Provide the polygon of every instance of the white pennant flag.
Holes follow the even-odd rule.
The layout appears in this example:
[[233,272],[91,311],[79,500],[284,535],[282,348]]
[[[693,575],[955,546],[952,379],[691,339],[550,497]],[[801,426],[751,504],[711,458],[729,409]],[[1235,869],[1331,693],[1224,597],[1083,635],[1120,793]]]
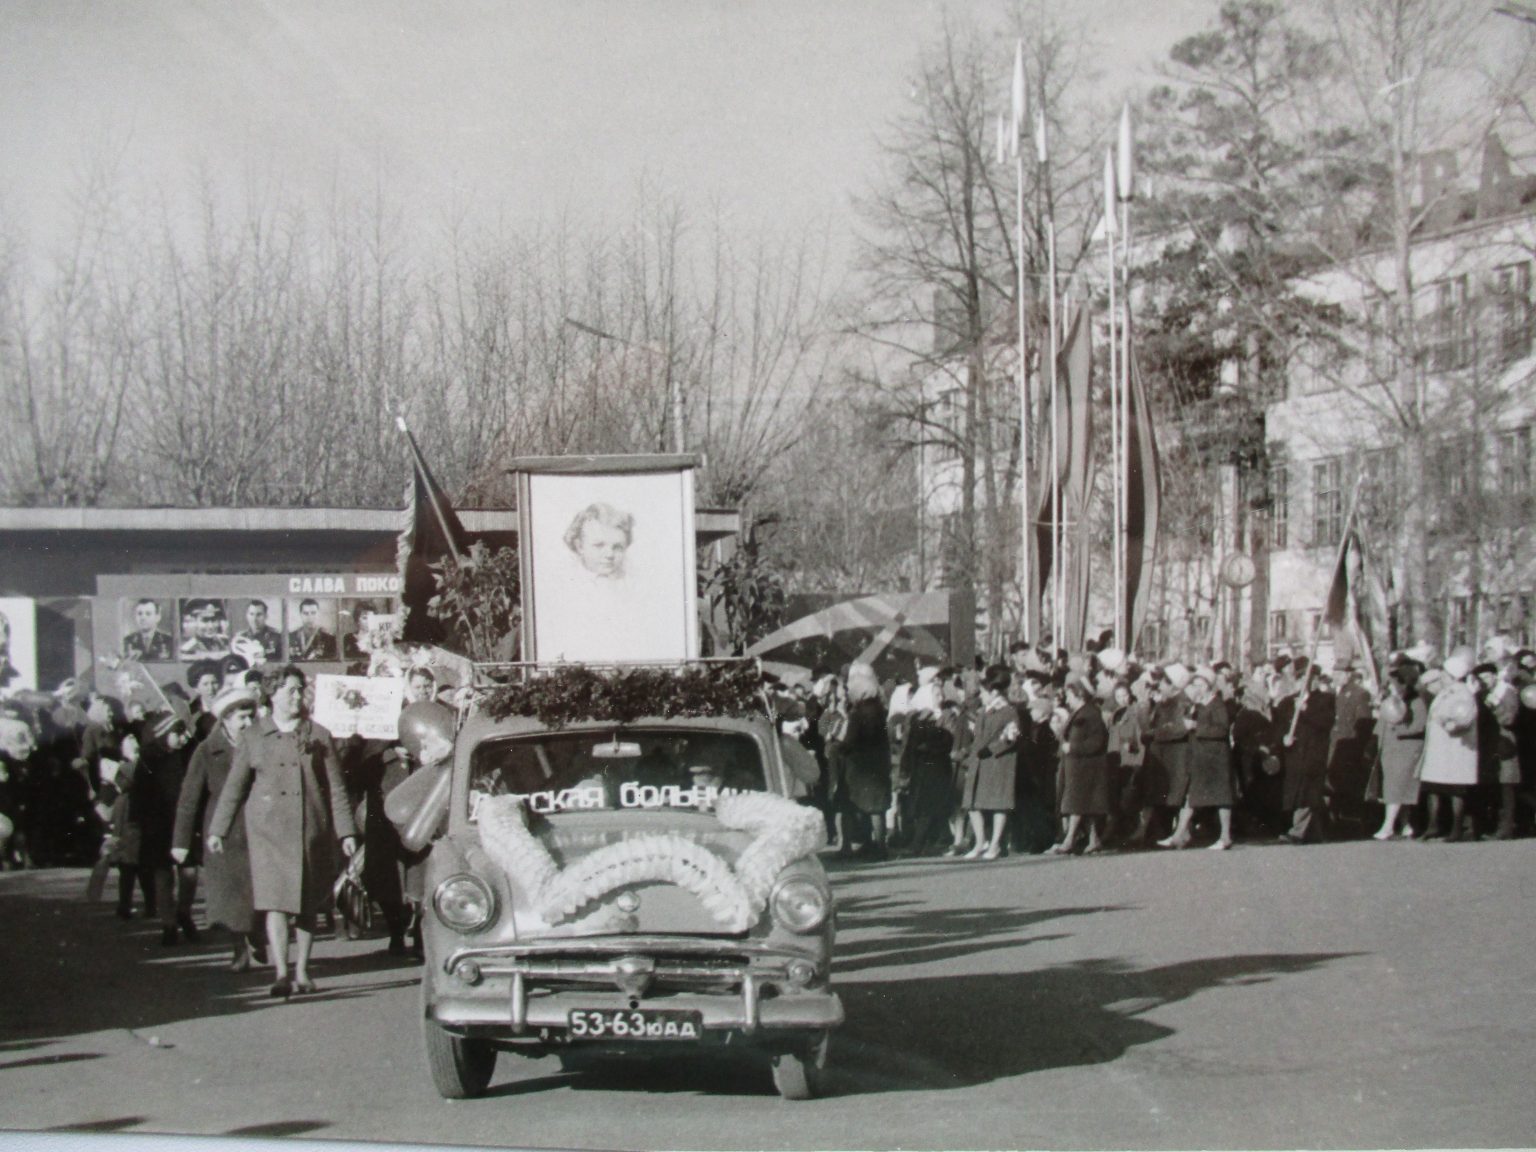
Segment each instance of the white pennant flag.
[[1118,182],[1119,199],[1128,201],[1134,198],[1134,160],[1131,119],[1128,103],[1123,105],[1119,131]]
[[1027,117],[1027,95],[1024,60],[1024,49],[1022,40],[1018,40],[1016,47],[1016,54],[1013,78],[1012,95],[1012,135],[1016,139],[1022,134]]

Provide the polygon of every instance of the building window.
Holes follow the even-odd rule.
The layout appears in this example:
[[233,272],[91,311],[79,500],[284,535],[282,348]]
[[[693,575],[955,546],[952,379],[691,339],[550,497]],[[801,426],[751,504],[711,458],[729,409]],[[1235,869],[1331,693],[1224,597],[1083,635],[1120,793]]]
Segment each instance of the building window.
[[1498,439],[1498,480],[1500,494],[1512,496],[1525,495],[1531,491],[1531,429],[1529,425],[1499,433]]
[[1370,301],[1367,323],[1367,356],[1373,373],[1378,380],[1392,379],[1397,375],[1399,367],[1394,319],[1393,299],[1378,297]]
[[1530,297],[1531,283],[1531,263],[1527,261],[1498,267],[1494,273],[1493,287],[1498,361],[1503,364],[1528,356],[1532,346]]
[[1433,296],[1433,308],[1429,318],[1429,362],[1433,371],[1449,371],[1466,366],[1471,360],[1467,300],[1467,277],[1463,275],[1442,280],[1430,285]]
[[1398,452],[1394,446],[1381,449],[1363,452],[1360,459],[1362,477],[1361,516],[1375,524],[1392,524],[1397,507],[1398,479]]
[[1165,654],[1165,646],[1166,626],[1163,620],[1148,620],[1143,625],[1138,647],[1140,653],[1150,659],[1161,659]]
[[1284,610],[1270,611],[1269,618],[1269,625],[1268,648],[1271,656],[1275,655],[1278,649],[1288,644],[1290,640],[1290,633],[1288,615]]
[[1283,463],[1275,463],[1270,466],[1268,479],[1270,502],[1270,547],[1275,550],[1285,550],[1288,546],[1289,516],[1290,505],[1289,494],[1289,467]]
[[1530,618],[1532,595],[1528,591],[1498,596],[1493,602],[1493,607],[1496,632],[1509,638],[1522,647],[1530,647],[1532,632]]
[[1443,501],[1456,501],[1465,498],[1475,490],[1478,451],[1471,437],[1461,436],[1448,439],[1435,445],[1432,452],[1431,480]]
[[1342,462],[1338,457],[1313,464],[1313,530],[1311,543],[1314,547],[1337,546],[1342,536],[1344,513],[1342,483]]

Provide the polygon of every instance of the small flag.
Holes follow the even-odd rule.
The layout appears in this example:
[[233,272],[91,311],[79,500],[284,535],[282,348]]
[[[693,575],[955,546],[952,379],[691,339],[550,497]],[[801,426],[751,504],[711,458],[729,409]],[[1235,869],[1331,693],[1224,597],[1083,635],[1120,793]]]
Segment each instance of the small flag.
[[1112,238],[1116,232],[1116,191],[1114,159],[1112,151],[1106,148],[1104,170],[1104,226],[1106,238]]
[[1134,198],[1134,152],[1130,111],[1128,103],[1123,106],[1119,129],[1118,164],[1118,193],[1121,200],[1128,201]]
[[1039,163],[1043,165],[1048,162],[1047,137],[1045,117],[1043,110],[1037,113],[1036,130],[1036,147]]
[[430,566],[450,557],[457,563],[462,563],[467,549],[468,537],[443,490],[434,477],[403,417],[397,417],[397,425],[405,436],[412,460],[412,477],[406,498],[405,522],[397,541],[397,565],[402,577],[401,605],[407,610],[401,638],[408,642],[437,643],[442,640],[442,629],[430,618],[428,607],[437,589]]
[[1022,134],[1028,115],[1026,78],[1024,60],[1024,46],[1021,38],[1017,43],[1012,86],[1012,136],[1016,141]]
[[1387,634],[1387,591],[1369,556],[1352,513],[1340,547],[1323,613],[1323,621],[1333,627],[1340,642],[1336,642],[1336,656],[1342,659],[1359,658],[1372,687],[1378,684],[1374,655],[1375,648],[1384,641]]

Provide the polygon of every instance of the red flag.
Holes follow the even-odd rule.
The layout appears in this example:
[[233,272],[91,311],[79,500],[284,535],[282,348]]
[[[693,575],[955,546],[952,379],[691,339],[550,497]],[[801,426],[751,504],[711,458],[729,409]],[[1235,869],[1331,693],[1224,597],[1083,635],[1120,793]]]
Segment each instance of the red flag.
[[443,629],[429,616],[428,606],[436,591],[436,584],[430,566],[450,557],[457,563],[462,563],[467,549],[468,537],[443,490],[434,477],[403,418],[397,418],[397,424],[405,436],[412,460],[413,473],[406,499],[405,523],[397,541],[397,565],[402,577],[402,606],[406,611],[402,631],[402,640],[431,644],[441,642]]
[[1130,391],[1126,412],[1126,429],[1125,584],[1122,590],[1124,618],[1129,624],[1130,646],[1134,648],[1147,618],[1150,596],[1150,573],[1156,557],[1160,512],[1160,465],[1154,426],[1133,345],[1128,340]]

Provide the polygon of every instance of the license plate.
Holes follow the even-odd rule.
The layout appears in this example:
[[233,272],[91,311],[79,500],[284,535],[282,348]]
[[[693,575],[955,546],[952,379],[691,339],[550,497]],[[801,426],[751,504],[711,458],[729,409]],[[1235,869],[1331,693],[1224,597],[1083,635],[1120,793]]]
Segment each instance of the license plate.
[[590,1040],[698,1040],[703,1034],[702,1018],[700,1012],[637,1009],[570,1010],[568,1017],[569,1034],[572,1038]]

